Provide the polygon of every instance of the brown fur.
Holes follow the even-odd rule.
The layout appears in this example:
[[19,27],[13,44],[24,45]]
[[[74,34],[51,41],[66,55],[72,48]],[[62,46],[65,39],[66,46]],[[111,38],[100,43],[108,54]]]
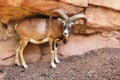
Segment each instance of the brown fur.
[[[63,33],[64,29],[62,23],[63,22],[61,22],[56,19],[54,19],[51,21],[52,25],[50,27],[49,22],[49,20],[47,19],[27,19],[29,20],[25,20],[17,25],[15,28],[17,33],[18,33],[21,39],[21,42],[18,44],[20,44],[16,50],[16,55],[17,53],[16,57],[15,62],[17,65],[20,65],[19,57],[17,56],[22,55],[23,55],[23,51],[28,42],[32,42],[30,40],[31,38],[35,40],[40,42],[39,44],[45,43],[45,42],[49,42],[51,50],[51,54],[52,56],[51,61],[53,62],[55,55],[54,57],[54,52],[52,48],[52,46],[54,42],[56,43],[59,38],[59,40],[63,39]],[[21,62],[25,69],[26,67],[27,69],[27,66],[24,60],[23,56],[20,56],[20,58]],[[49,40],[44,42],[42,42],[42,40],[44,40],[46,38],[48,37]],[[51,64],[53,64],[52,62]]]

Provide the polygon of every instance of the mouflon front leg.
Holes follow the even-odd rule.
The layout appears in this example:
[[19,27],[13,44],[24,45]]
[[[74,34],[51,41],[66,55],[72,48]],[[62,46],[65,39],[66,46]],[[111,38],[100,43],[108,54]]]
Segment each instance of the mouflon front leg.
[[15,65],[16,63],[19,67],[21,65],[20,62],[19,54],[19,50],[21,42],[21,40],[17,46],[15,56]]
[[50,50],[51,56],[51,66],[53,69],[56,68],[56,65],[54,61],[55,59],[55,53],[54,44],[54,40],[53,39],[49,39]]

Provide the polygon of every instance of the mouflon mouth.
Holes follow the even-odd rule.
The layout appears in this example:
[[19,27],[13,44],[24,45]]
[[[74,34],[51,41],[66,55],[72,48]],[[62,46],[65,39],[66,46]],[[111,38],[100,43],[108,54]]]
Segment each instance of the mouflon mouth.
[[66,44],[68,41],[68,36],[65,36],[63,39],[63,43]]

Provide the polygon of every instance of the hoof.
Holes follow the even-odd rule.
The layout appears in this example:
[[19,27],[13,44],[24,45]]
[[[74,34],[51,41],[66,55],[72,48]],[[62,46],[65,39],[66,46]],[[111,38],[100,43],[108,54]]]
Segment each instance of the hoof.
[[57,59],[55,59],[55,63],[58,64],[61,62]]
[[51,68],[55,69],[56,68],[56,64],[55,63],[51,63]]
[[24,68],[28,68],[28,66],[27,65],[23,65]]
[[16,62],[14,63],[18,66],[21,66],[20,62]]

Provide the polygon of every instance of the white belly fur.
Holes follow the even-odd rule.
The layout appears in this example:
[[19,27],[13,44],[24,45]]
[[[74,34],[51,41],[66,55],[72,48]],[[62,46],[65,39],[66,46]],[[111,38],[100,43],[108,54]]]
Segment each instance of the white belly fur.
[[30,42],[36,44],[41,44],[45,43],[49,41],[49,38],[47,37],[43,39],[44,40],[39,41],[32,38],[30,38]]

